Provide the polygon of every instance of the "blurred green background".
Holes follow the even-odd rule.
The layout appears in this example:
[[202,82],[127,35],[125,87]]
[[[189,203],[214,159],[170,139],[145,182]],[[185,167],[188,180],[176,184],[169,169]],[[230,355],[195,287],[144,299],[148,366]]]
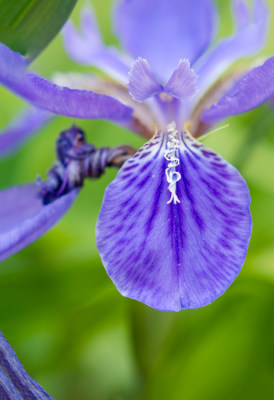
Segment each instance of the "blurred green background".
[[[249,185],[252,201],[251,208],[254,226],[246,262],[239,276],[226,293],[209,306],[196,310],[188,310],[177,313],[155,311],[140,303],[122,297],[107,276],[100,260],[95,243],[95,225],[106,185],[114,178],[116,172],[109,169],[99,181],[88,181],[73,207],[58,225],[38,241],[0,265],[0,329],[11,343],[28,372],[57,400],[182,399],[186,400],[265,399],[274,398],[274,176],[274,111],[265,104],[253,112],[229,119],[230,127],[209,136],[203,142],[239,168]],[[134,134],[104,121],[77,121],[59,116],[13,155],[0,161],[0,188],[34,180],[37,174],[45,175],[55,158],[55,142],[59,132],[75,122],[85,129],[89,141],[98,147],[128,144],[138,148],[144,141]],[[69,60],[62,47],[62,40],[59,34],[33,64],[33,68],[49,78],[54,71],[88,71]],[[106,43],[118,43],[111,31],[111,0],[92,0]],[[0,127],[4,127],[25,103],[0,87],[1,108]],[[220,35],[231,33],[231,19],[229,15],[229,2],[218,1],[222,16]],[[273,39],[274,4],[271,0],[272,15],[270,39],[261,57],[273,55]],[[79,1],[72,15],[76,23],[84,1]]]

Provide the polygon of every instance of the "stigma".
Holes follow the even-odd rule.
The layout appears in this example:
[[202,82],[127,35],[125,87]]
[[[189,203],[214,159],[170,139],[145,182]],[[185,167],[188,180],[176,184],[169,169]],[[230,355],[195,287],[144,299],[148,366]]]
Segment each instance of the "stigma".
[[168,136],[167,147],[164,154],[165,160],[169,161],[166,169],[165,173],[168,185],[168,189],[171,194],[170,198],[167,204],[171,204],[173,202],[174,204],[181,203],[176,193],[176,189],[177,183],[181,178],[181,174],[175,168],[178,167],[180,162],[178,156],[178,151],[180,142],[177,137],[178,133],[176,126],[174,122],[170,123],[167,128]]

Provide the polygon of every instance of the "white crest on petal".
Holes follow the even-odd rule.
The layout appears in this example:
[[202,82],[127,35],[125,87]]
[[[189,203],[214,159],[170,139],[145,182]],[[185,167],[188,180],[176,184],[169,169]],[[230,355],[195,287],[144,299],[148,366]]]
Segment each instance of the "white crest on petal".
[[179,164],[179,159],[177,156],[177,151],[179,147],[179,141],[176,137],[178,133],[176,126],[174,122],[168,125],[167,130],[169,134],[168,136],[169,140],[167,142],[167,148],[164,154],[165,159],[169,161],[168,166],[165,171],[168,184],[169,184],[168,189],[171,193],[170,200],[166,203],[168,204],[172,203],[176,204],[181,202],[180,201],[176,194],[176,184],[181,178],[181,174],[175,169]]

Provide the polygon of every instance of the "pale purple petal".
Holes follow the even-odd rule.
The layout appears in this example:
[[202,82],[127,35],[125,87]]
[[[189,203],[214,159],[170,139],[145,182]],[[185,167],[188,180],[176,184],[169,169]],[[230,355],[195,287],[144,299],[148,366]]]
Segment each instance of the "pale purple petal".
[[27,185],[11,187],[0,192],[0,261],[8,257],[17,252],[36,240],[50,229],[53,225],[57,223],[72,205],[79,191],[76,189],[54,201],[44,206],[38,195],[38,190],[35,184],[29,184]]
[[135,62],[129,74],[129,81],[128,88],[129,92],[133,99],[139,102],[142,102],[151,97],[161,92],[163,88],[157,81],[154,76],[151,70],[149,63],[144,59],[138,58]]
[[119,122],[132,121],[132,109],[126,106],[112,97],[85,90],[74,90],[56,85],[45,79],[36,75],[25,72],[26,59],[18,53],[14,52],[6,46],[0,43],[0,82],[9,89],[33,104],[57,114],[60,114],[76,118],[95,119],[108,119]]
[[81,17],[81,22],[80,31],[77,30],[71,21],[67,22],[62,31],[63,34],[64,46],[70,58],[77,62],[85,65],[94,66],[105,72],[110,76],[122,83],[126,84],[128,80],[128,72],[132,63],[129,57],[127,57],[118,50],[114,48],[105,46],[98,27],[95,15],[91,7],[86,7],[82,10]]
[[55,116],[51,113],[43,109],[33,107],[23,111],[15,120],[14,120],[5,128],[0,132],[0,157],[9,153],[13,151],[31,136],[37,132],[41,128],[50,120]]
[[207,48],[211,42],[215,29],[215,22],[216,16],[214,2],[210,0],[148,0],[135,0],[127,1],[121,0],[117,2],[114,17],[115,17],[114,26],[116,32],[119,37],[124,48],[135,58],[141,57],[147,59],[158,79],[162,79],[162,83],[166,82],[176,67],[180,59],[184,58],[189,59],[193,64]]
[[234,6],[233,11],[235,20],[236,30],[232,36],[221,40],[195,65],[195,71],[199,76],[198,85],[201,96],[234,62],[241,58],[248,57],[254,55],[264,46],[266,38],[268,27],[269,12],[264,0],[253,0],[254,5],[252,18],[247,18],[247,12],[250,16],[249,5],[243,1],[238,1]]
[[195,308],[209,304],[224,292],[238,274],[244,262],[251,232],[250,199],[247,185],[237,170],[216,154],[184,134],[177,135],[181,147],[177,156],[179,163],[175,170],[180,173],[181,177],[176,186],[176,194],[180,202],[167,204],[170,198],[166,176],[167,161],[164,156],[167,148],[167,134],[160,134],[152,139],[122,167],[115,179],[106,190],[96,229],[97,244],[102,260],[107,272],[120,292],[125,296],[138,300],[156,309],[177,311],[183,308]]
[[163,90],[168,94],[181,100],[188,100],[193,97],[196,92],[196,88],[197,76],[194,71],[194,70],[190,68],[190,64],[188,60],[180,60],[179,64],[168,81]]
[[201,119],[205,122],[210,122],[219,120],[227,117],[233,115],[246,112],[260,105],[269,99],[274,95],[274,57],[271,57],[261,66],[255,68],[245,75],[228,94],[220,99],[217,104],[213,105],[210,109],[204,112]]
[[[39,384],[29,376],[17,357],[13,349],[0,331],[0,390],[1,400],[53,400],[53,398],[47,394]],[[5,372],[2,373],[1,366]]]
[[246,1],[244,0],[232,0],[231,7],[232,5],[232,13],[234,17],[234,22],[236,30],[237,31],[241,29],[243,29],[247,26],[248,26],[250,19],[250,12],[249,7]]

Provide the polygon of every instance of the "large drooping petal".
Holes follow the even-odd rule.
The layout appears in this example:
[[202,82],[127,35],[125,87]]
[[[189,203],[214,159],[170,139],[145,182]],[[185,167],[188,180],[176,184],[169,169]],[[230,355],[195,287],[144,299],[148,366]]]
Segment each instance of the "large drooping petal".
[[5,128],[0,132],[0,157],[9,153],[16,149],[20,145],[32,135],[45,125],[49,120],[53,118],[54,114],[42,109],[36,107],[32,107],[25,110],[14,120]]
[[53,400],[53,398],[47,394],[39,384],[29,376],[17,357],[12,347],[6,340],[2,333],[0,331],[0,398],[3,400]]
[[63,31],[64,46],[69,56],[78,63],[91,66],[95,66],[105,72],[110,76],[122,83],[126,84],[128,80],[128,71],[130,70],[131,62],[130,58],[123,54],[117,49],[113,47],[106,47],[104,44],[97,24],[95,15],[90,6],[87,6],[82,9],[80,31],[77,31],[73,23],[70,21],[64,26]]
[[241,79],[237,83],[230,91],[208,110],[204,112],[201,118],[203,122],[210,122],[219,120],[229,116],[246,112],[260,105],[274,95],[274,57],[270,57],[263,65],[253,69]]
[[76,189],[52,202],[44,206],[38,195],[38,187],[34,184],[13,187],[0,191],[0,261],[8,257],[17,252],[36,240],[50,229],[53,225],[57,223],[72,205],[79,191]]
[[268,20],[269,14],[268,9],[264,0],[253,0],[253,16],[251,16],[248,3],[244,0],[234,0],[232,3],[233,7],[232,10],[234,18],[235,29],[235,33],[230,37],[222,39],[210,50],[201,58],[195,66],[195,70],[199,77],[198,86],[200,95],[204,93],[230,66],[240,58],[247,57],[254,55],[262,48],[265,43],[268,27]]
[[216,15],[213,1],[209,0],[148,0],[128,1],[118,0],[114,16],[114,27],[116,32],[119,37],[124,48],[135,58],[141,57],[147,59],[158,79],[166,82],[176,67],[179,60],[184,58],[189,59],[193,64],[197,59],[208,47],[212,39],[215,28],[215,23]]
[[171,195],[166,177],[168,164],[166,150],[171,149],[170,140],[165,134],[159,134],[141,148],[132,158],[125,163],[115,179],[106,190],[96,229],[97,243],[102,260],[108,274],[123,295],[140,301],[156,309],[177,311],[183,308],[195,308],[209,304],[224,292],[238,274],[244,262],[251,232],[250,199],[247,185],[237,170],[216,154],[185,134],[176,135],[181,145],[177,153],[179,164],[174,171],[174,181],[181,175],[181,179],[176,183],[176,195],[180,202],[176,204],[172,201],[168,204]]
[[9,89],[30,102],[35,105],[55,113],[77,118],[96,119],[109,119],[117,122],[132,121],[132,109],[124,105],[115,98],[85,90],[74,90],[56,85],[49,81],[39,76],[26,72],[26,59],[18,53],[14,52],[5,45],[0,43],[0,82]]

